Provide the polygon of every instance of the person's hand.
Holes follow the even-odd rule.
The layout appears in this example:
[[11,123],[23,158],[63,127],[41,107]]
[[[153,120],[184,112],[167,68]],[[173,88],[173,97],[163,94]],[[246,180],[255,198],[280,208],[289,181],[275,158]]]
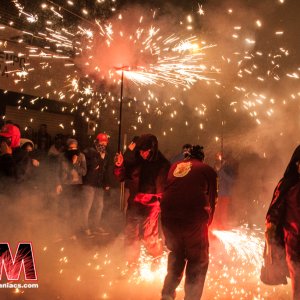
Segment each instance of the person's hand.
[[276,235],[276,225],[274,223],[268,222],[267,221],[265,228],[265,237],[268,242],[270,242],[274,240]]
[[39,167],[39,161],[35,159],[32,159],[32,165],[35,167]]
[[131,142],[128,147],[129,150],[133,151],[135,149],[136,145],[136,143],[132,142]]
[[63,189],[62,190],[62,185],[57,185],[56,190],[57,195],[61,194],[61,193]]
[[117,167],[121,167],[123,163],[124,159],[122,153],[116,153],[114,160],[115,164]]
[[76,155],[75,154],[72,158],[72,163],[75,164],[76,164],[76,163],[78,160],[78,156]]
[[12,148],[8,146],[6,142],[2,141],[4,142],[1,142],[1,146],[0,151],[2,155],[9,154],[11,155],[12,153]]
[[104,191],[109,191],[111,189],[109,188],[111,187],[107,186],[103,188],[106,190]]

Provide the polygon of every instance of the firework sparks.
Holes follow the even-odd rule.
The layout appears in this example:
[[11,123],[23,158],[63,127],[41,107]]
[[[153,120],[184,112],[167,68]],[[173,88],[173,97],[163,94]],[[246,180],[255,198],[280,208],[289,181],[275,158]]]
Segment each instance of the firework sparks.
[[[136,27],[132,32],[126,32],[126,26],[122,27],[122,22],[124,22],[124,18],[119,16],[115,23],[111,23],[103,25],[98,22],[101,39],[99,41],[99,34],[90,34],[89,39],[89,44],[84,50],[89,60],[78,59],[87,73],[98,73],[98,77],[113,79],[115,66],[121,66],[128,65],[126,72],[124,72],[125,77],[137,84],[146,85],[163,85],[167,84],[180,85],[187,87],[194,84],[200,80],[214,80],[211,76],[217,70],[212,70],[208,71],[208,67],[204,63],[205,50],[216,45],[206,45],[199,47],[197,37],[193,36],[186,38],[182,38],[174,34],[164,37],[161,33],[161,29],[151,25],[147,28]],[[210,76],[206,74],[211,73]],[[141,20],[138,25],[140,26]]]
[[230,231],[225,231],[213,230],[212,232],[224,245],[226,252],[230,255],[236,255],[238,259],[244,260],[258,266],[259,269],[262,262],[263,244],[262,239],[263,241],[263,233],[260,231],[255,232],[255,231],[251,232],[245,228],[239,229],[234,229]]
[[[259,278],[262,261],[262,256],[264,241],[264,233],[258,228],[251,229],[245,226],[224,230],[213,230],[210,240],[210,262],[204,292],[203,299],[270,299],[282,294],[282,299],[287,299],[287,291],[286,287],[270,287],[262,285]],[[116,299],[123,293],[121,289],[136,291],[130,295],[134,298],[139,296],[142,300],[144,293],[148,293],[154,297],[158,297],[167,271],[167,261],[168,251],[165,249],[161,257],[155,258],[148,255],[145,247],[141,245],[140,256],[136,263],[132,264],[125,263],[117,260],[115,256],[109,251],[102,249],[85,257],[85,259],[80,262],[71,255],[71,249],[64,247],[64,252],[68,252],[69,259],[65,256],[59,258],[58,271],[60,275],[60,281],[69,280],[70,276],[79,284],[84,284],[85,288],[88,286],[89,278],[97,278],[97,288],[94,288],[95,292],[105,298],[110,299]],[[177,290],[179,298],[183,293],[184,278]],[[63,252],[57,249],[60,254]],[[72,265],[76,262],[76,267]],[[98,284],[100,279],[101,285]],[[134,288],[139,285],[138,289]]]
[[[201,81],[207,82],[207,91],[214,88],[232,91],[230,102],[226,103],[234,113],[247,113],[259,125],[277,115],[284,105],[291,105],[288,99],[299,100],[299,90],[291,90],[288,95],[273,93],[273,87],[286,84],[286,80],[295,81],[299,80],[299,71],[293,67],[287,68],[284,63],[291,52],[285,38],[290,34],[283,21],[280,28],[271,29],[269,48],[261,48],[259,36],[266,28],[268,23],[263,15],[257,15],[242,19],[238,16],[241,9],[234,7],[225,7],[222,13],[230,25],[220,40],[230,38],[230,45],[221,46],[220,42],[195,29],[197,17],[206,22],[208,9],[199,4],[194,14],[188,13],[181,25],[167,26],[160,24],[156,11],[151,12],[152,19],[139,14],[128,14],[118,11],[115,16],[107,20],[94,20],[92,10],[85,7],[78,7],[78,14],[75,13],[76,1],[68,1],[59,6],[53,1],[41,2],[33,12],[22,4],[23,0],[10,0],[18,13],[17,19],[21,19],[30,26],[22,29],[17,43],[27,49],[22,55],[31,59],[21,67],[15,67],[13,60],[7,60],[0,66],[0,74],[10,75],[18,90],[23,91],[26,83],[38,73],[40,82],[31,85],[32,94],[36,96],[47,86],[44,97],[73,102],[72,113],[78,109],[78,102],[88,109],[83,116],[87,122],[93,118],[99,119],[101,109],[110,109],[118,98],[112,92],[110,96],[103,92],[120,82],[119,72],[114,69],[115,66],[130,65],[130,70],[124,72],[124,77],[135,84],[130,87],[135,98],[142,100],[131,104],[132,111],[136,110],[143,115],[144,124],[151,122],[144,115],[151,115],[151,110],[156,115],[169,114],[168,108],[165,104],[169,99],[154,103],[144,90],[144,86],[163,87],[169,85],[175,87],[171,93],[177,94],[177,86],[186,91]],[[61,61],[57,63],[66,75],[64,80],[48,77],[48,71],[54,69],[55,61]],[[7,26],[0,24],[1,33],[9,30],[16,20],[7,20]],[[110,10],[115,11],[115,1],[99,1],[96,5],[111,5]],[[0,41],[0,50],[9,51],[11,44],[7,41]],[[29,39],[35,41],[43,41],[44,46],[35,47],[27,44]],[[217,57],[212,60],[211,53],[217,43],[220,50]],[[283,0],[274,0],[280,10],[288,4]],[[207,121],[199,120],[197,127],[202,131],[205,127]],[[226,67],[231,68],[231,81],[220,77],[227,77]],[[75,26],[67,21],[70,15],[78,20]],[[143,123],[139,122],[130,124],[129,128],[135,130]],[[162,131],[164,136],[173,131],[172,125]],[[146,101],[147,105],[141,104],[137,109],[137,104]],[[217,67],[210,66],[213,60]],[[98,85],[104,83],[99,92]],[[32,23],[39,29],[33,30]],[[44,84],[40,78],[47,78]],[[267,98],[261,99],[262,93]],[[208,108],[206,114],[212,113]],[[208,44],[202,41],[204,37]],[[143,88],[137,91],[136,87]]]

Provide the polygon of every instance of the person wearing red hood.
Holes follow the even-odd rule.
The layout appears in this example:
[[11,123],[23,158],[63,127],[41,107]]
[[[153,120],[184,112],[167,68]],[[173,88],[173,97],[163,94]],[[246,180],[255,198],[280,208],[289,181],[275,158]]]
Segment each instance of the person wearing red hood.
[[30,161],[29,157],[26,152],[21,150],[20,145],[20,131],[18,127],[12,124],[7,124],[2,127],[0,134],[0,172],[2,177],[10,178],[14,178],[20,182],[24,180],[29,171]]
[[142,239],[149,254],[156,257],[162,253],[162,244],[159,239],[158,220],[160,212],[160,199],[165,186],[167,174],[170,166],[168,161],[158,149],[158,142],[156,137],[151,134],[145,134],[140,136],[136,142],[135,150],[135,161],[128,162],[121,153],[117,153],[115,159],[115,167],[114,172],[116,177],[121,181],[130,180],[128,204],[126,216],[125,235],[125,244],[127,257],[130,262],[136,261],[139,256],[139,241]]
[[277,284],[286,284],[288,275],[285,262],[286,262],[291,280],[293,299],[300,300],[300,144],[295,150],[285,172],[283,177],[279,182],[275,189],[271,203],[266,216],[266,229],[265,233],[266,241],[266,248],[264,254],[264,263],[261,275],[261,279],[264,283],[272,285]]

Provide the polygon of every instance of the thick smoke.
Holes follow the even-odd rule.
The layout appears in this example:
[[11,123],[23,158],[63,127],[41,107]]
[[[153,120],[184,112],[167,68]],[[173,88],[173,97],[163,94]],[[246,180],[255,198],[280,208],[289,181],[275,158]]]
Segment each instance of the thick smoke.
[[[260,82],[254,79],[261,75],[267,77],[268,65],[261,66],[262,70],[253,75],[244,74],[242,80],[236,75],[240,67],[238,63],[242,56],[258,51],[263,51],[266,65],[268,60],[268,53],[277,54],[279,44],[287,49],[297,44],[290,38],[289,31],[299,27],[290,20],[286,23],[287,40],[278,41],[266,28],[258,29],[255,25],[256,19],[262,19],[264,26],[275,27],[276,19],[282,20],[288,9],[293,10],[293,5],[272,8],[264,4],[246,6],[240,2],[208,1],[208,5],[204,7],[206,15],[200,17],[198,33],[210,43],[217,44],[217,48],[207,51],[206,58],[210,64],[221,69],[221,74],[211,74],[221,84],[201,82],[186,91],[171,86],[153,88],[159,103],[168,102],[172,96],[178,100],[171,106],[178,111],[178,117],[174,122],[166,114],[159,118],[154,114],[145,117],[149,122],[154,123],[153,128],[142,127],[135,133],[139,134],[147,130],[159,136],[160,146],[169,158],[176,154],[184,143],[203,144],[206,154],[206,161],[213,166],[216,153],[223,150],[225,156],[230,152],[239,167],[232,200],[230,221],[234,227],[246,223],[263,227],[264,218],[274,187],[282,175],[294,148],[300,142],[297,133],[299,127],[298,114],[298,102],[289,96],[300,91],[295,89],[295,81],[287,78],[285,74],[296,71],[291,63],[291,58],[283,56],[283,64],[277,72],[282,79],[274,83]],[[20,294],[14,294],[12,290],[3,290],[3,299],[153,299],[159,299],[162,282],[139,283],[130,281],[121,271],[125,266],[123,250],[123,234],[124,216],[118,209],[118,189],[114,190],[105,203],[104,225],[110,232],[109,237],[103,237],[91,240],[70,240],[65,229],[65,221],[58,218],[60,200],[53,192],[55,179],[44,174],[37,182],[37,190],[32,186],[13,186],[6,196],[1,195],[1,240],[10,242],[13,250],[17,245],[17,241],[32,241],[40,285],[39,290],[22,290]],[[255,108],[260,116],[261,124],[248,114],[253,109],[245,109],[241,101],[253,98],[252,91],[258,95],[263,94],[269,99],[275,98],[275,105],[263,100],[264,104]],[[118,65],[118,56],[115,52],[102,49],[102,45],[96,45],[96,55],[91,62],[90,67],[97,61],[106,71],[108,55]],[[165,32],[173,32],[175,17],[183,13],[173,8],[172,15],[162,16],[157,24]],[[137,20],[141,14],[148,14],[140,7],[132,9],[126,8],[123,18],[130,14],[132,17],[129,22],[122,23],[122,28],[132,30],[132,20]],[[122,51],[122,58],[126,57],[125,64],[139,64],[136,53],[127,50]],[[258,288],[256,278],[246,286],[244,282],[235,282],[234,285],[251,291]],[[124,92],[130,97],[135,97],[135,92],[139,90],[131,84],[126,83]],[[205,299],[213,299],[216,287],[212,283],[204,295]],[[212,240],[211,253],[223,251],[218,241]],[[282,299],[287,299],[286,288],[280,287],[276,295]],[[168,122],[172,124],[174,130],[166,136],[162,136],[162,128],[169,129]],[[234,26],[243,27],[237,34],[241,37],[237,41],[233,40]],[[227,272],[219,265],[215,266],[212,263],[212,270]],[[246,93],[237,92],[235,86],[244,86]],[[255,44],[245,44],[245,38],[256,40]],[[256,62],[243,61],[243,69]],[[82,71],[94,74],[94,69],[88,69],[84,66]],[[269,117],[266,112],[270,107],[275,112]],[[201,108],[206,112],[203,116],[196,108]],[[212,271],[209,275],[213,279],[217,274]],[[219,298],[229,299],[229,293]],[[232,8],[233,14],[228,14],[228,8]],[[232,264],[229,256],[225,263]],[[203,130],[198,126],[201,122],[204,126]],[[267,292],[272,293],[272,289],[265,288]],[[253,299],[253,295],[249,294],[247,299]],[[238,102],[233,107],[229,104],[233,102]],[[220,275],[221,281],[227,276]],[[184,101],[183,107],[177,103]],[[243,53],[235,56],[235,52]],[[121,40],[119,46],[123,49]]]

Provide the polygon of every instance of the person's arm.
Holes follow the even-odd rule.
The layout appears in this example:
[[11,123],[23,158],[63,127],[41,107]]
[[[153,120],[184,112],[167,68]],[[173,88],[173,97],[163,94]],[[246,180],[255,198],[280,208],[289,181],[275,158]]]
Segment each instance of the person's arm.
[[280,180],[275,189],[273,195],[271,203],[266,216],[265,227],[265,236],[266,238],[269,242],[275,238],[276,232],[280,222],[281,223],[282,223],[282,219],[285,209],[285,195],[287,191],[285,186],[289,186],[288,185],[287,183],[283,184],[283,180]]
[[83,176],[85,176],[87,172],[87,166],[85,156],[83,153],[80,153],[76,161],[73,161],[73,168],[77,171],[78,175]]
[[111,186],[111,177],[113,173],[112,166],[113,166],[113,162],[109,154],[107,152],[106,154],[106,158],[104,162],[104,166],[103,183],[103,187],[105,190],[109,190]]
[[280,180],[275,189],[273,194],[271,203],[268,210],[266,217],[266,223],[272,223],[276,225],[278,224],[284,211],[284,194],[286,194],[283,190],[282,180]]

